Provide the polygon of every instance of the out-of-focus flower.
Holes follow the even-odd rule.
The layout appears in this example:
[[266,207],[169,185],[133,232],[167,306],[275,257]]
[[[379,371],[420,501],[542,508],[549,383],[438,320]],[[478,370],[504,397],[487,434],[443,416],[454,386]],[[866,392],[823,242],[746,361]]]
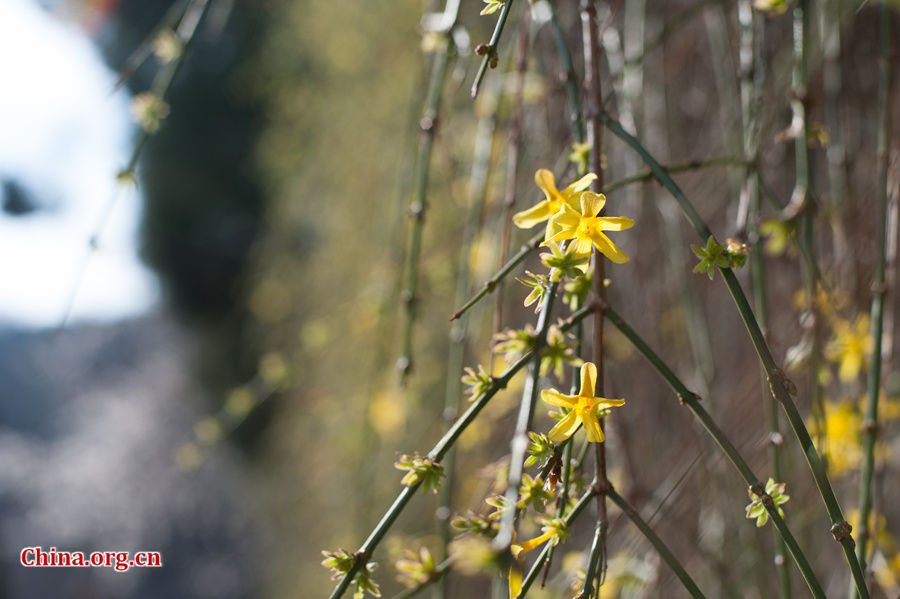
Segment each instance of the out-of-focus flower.
[[850,402],[825,402],[824,426],[821,428],[814,417],[809,423],[810,431],[814,438],[822,436],[823,440],[822,452],[826,458],[830,472],[837,476],[856,469],[860,462],[862,455],[859,439],[862,422],[862,417]]
[[861,314],[852,326],[849,321],[842,319],[834,320],[834,337],[825,350],[830,360],[839,364],[839,379],[844,382],[852,382],[857,378],[861,370],[866,366],[872,351],[872,341],[869,331],[870,323],[868,314]]
[[145,92],[135,96],[132,100],[131,108],[132,116],[140,127],[147,133],[152,134],[157,132],[161,127],[163,121],[168,115],[170,111],[169,106],[162,98],[155,94],[150,92]]

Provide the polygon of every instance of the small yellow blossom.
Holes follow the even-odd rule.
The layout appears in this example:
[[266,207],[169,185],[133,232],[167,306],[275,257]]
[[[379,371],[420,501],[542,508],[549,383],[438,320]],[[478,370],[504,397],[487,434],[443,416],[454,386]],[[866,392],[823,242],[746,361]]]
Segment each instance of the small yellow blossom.
[[872,341],[869,332],[870,321],[868,315],[863,314],[858,317],[852,327],[849,321],[841,319],[835,321],[834,327],[835,337],[827,348],[828,357],[833,361],[839,363],[839,377],[842,382],[853,382],[865,366],[871,354]]
[[634,221],[626,217],[602,217],[598,215],[605,205],[606,199],[604,195],[586,191],[580,194],[580,212],[567,204],[563,204],[562,210],[552,217],[548,225],[548,230],[555,230],[550,241],[560,241],[574,239],[576,254],[588,254],[593,246],[613,262],[620,264],[628,261],[629,257],[606,236],[602,231],[620,231],[628,229],[634,225]]
[[[577,206],[577,195],[587,189],[593,181],[598,178],[596,174],[591,173],[574,182],[562,190],[558,190],[552,172],[546,169],[539,169],[535,174],[535,183],[544,193],[546,199],[532,207],[513,216],[513,222],[517,227],[525,229],[531,228],[540,223],[546,221],[562,210],[563,205]],[[551,225],[548,221],[545,239],[549,239],[557,231],[551,230]]]
[[543,390],[541,394],[543,401],[552,405],[570,409],[568,413],[549,431],[548,436],[551,441],[558,443],[572,436],[582,423],[585,427],[588,441],[597,443],[604,442],[604,435],[599,425],[597,411],[613,407],[620,406],[625,403],[625,399],[608,399],[594,396],[597,374],[596,366],[590,361],[581,366],[581,387],[578,395],[565,395],[553,389]]

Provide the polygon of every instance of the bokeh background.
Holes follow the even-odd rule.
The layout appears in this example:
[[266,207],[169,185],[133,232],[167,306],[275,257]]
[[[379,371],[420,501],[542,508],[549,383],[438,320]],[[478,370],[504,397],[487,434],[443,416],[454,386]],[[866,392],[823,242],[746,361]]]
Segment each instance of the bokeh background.
[[[464,0],[439,117],[430,174],[412,371],[402,386],[397,368],[403,324],[402,281],[419,123],[436,39],[421,20],[442,7],[422,0],[352,3],[305,0],[211,0],[166,97],[171,112],[145,141],[131,113],[132,98],[149,89],[164,66],[153,52],[131,73],[130,62],[168,17],[189,5],[184,0],[1,0],[0,5],[0,453],[0,594],[9,597],[319,597],[333,584],[320,564],[322,549],[356,548],[396,494],[401,474],[392,465],[400,453],[425,452],[442,433],[446,396],[462,400],[460,364],[503,367],[489,349],[496,322],[493,295],[471,312],[466,330],[452,329],[447,317],[498,267],[511,129],[517,101],[512,53],[518,22],[507,27],[499,63],[474,103],[467,92],[479,60],[472,48],[489,37],[494,19],[478,16],[483,3]],[[665,165],[720,157],[722,164],[678,174],[678,182],[721,238],[735,234],[742,169],[737,8],[729,1],[619,2],[604,31],[604,81],[610,108]],[[742,519],[747,490],[697,425],[623,339],[608,334],[607,394],[629,400],[610,422],[611,478],[644,513],[713,597],[770,597],[775,593],[771,532]],[[655,184],[635,184],[609,195],[611,213],[633,217],[639,225],[616,238],[632,262],[612,270],[608,299],[703,397],[706,406],[759,473],[768,473],[769,432],[756,357],[723,285],[692,273],[694,237],[671,199]],[[875,256],[877,11],[869,2],[815,2],[809,107],[820,134],[812,147],[817,256],[835,319],[821,321],[822,346],[868,310]],[[777,220],[794,184],[793,146],[776,135],[790,125],[790,15],[766,15],[761,167],[771,239],[786,243],[767,252],[771,343],[778,359],[790,358],[804,416],[809,414],[809,330],[796,237]],[[523,209],[541,197],[531,180],[537,167],[565,173],[573,139],[545,2],[533,2],[530,11],[516,202]],[[887,415],[876,478],[878,596],[900,593],[895,424],[900,378],[894,353],[896,297],[890,287],[885,361]],[[482,510],[506,456],[521,382],[499,395],[460,441],[453,511]],[[785,440],[788,517],[831,595],[846,590],[847,577],[802,455],[789,437]],[[864,378],[839,379],[840,362],[824,360],[818,372],[834,415],[822,436],[839,496],[848,511],[855,507],[858,429]],[[610,540],[612,559],[604,597],[677,597],[673,577],[623,519],[615,517]],[[31,545],[76,550],[161,550],[165,568],[128,571],[21,568],[18,551]],[[440,551],[434,516],[436,497],[417,498],[377,555],[377,577],[387,596],[399,590],[392,564],[403,546]],[[605,151],[608,181],[643,171],[636,158],[608,135]],[[525,289],[513,281],[504,287],[502,327],[520,327],[534,318],[521,304]],[[561,554],[543,596],[562,596],[579,557]],[[581,29],[575,6],[553,3],[576,55]],[[450,577],[449,596],[486,592],[490,580]],[[116,180],[140,144],[136,186]],[[572,552],[587,546],[592,522],[571,536]],[[515,230],[513,249],[532,234]],[[893,123],[900,123],[900,102],[892,102]]]

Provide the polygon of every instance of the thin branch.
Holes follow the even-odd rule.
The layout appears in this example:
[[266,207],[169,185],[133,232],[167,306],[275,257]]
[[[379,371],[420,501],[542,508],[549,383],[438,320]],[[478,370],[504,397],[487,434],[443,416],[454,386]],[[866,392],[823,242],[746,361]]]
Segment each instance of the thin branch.
[[483,44],[475,51],[483,56],[481,64],[476,74],[471,90],[471,98],[476,99],[482,81],[486,73],[488,67],[495,68],[497,61],[497,51],[500,38],[514,0],[506,0],[501,9],[491,39],[487,45]]
[[452,35],[458,15],[459,2],[455,0],[448,0],[443,14],[446,21],[446,28],[443,33],[443,39],[435,55],[423,113],[420,123],[421,130],[415,175],[414,194],[408,211],[412,223],[406,271],[406,287],[401,298],[405,311],[402,353],[397,363],[401,384],[404,384],[412,368],[413,338],[413,330],[416,317],[416,308],[419,267],[423,229],[427,200],[428,181],[431,157],[443,88],[454,43]]

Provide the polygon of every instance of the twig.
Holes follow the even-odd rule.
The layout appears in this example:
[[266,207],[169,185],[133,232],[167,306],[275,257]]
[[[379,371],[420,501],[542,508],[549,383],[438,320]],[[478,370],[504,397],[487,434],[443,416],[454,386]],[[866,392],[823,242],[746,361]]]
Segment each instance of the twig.
[[444,15],[446,22],[442,43],[436,52],[433,63],[431,78],[426,96],[424,111],[420,123],[421,132],[414,181],[414,195],[408,212],[412,223],[406,273],[406,287],[401,298],[405,311],[402,353],[397,363],[401,384],[404,384],[412,368],[413,329],[416,316],[416,309],[419,261],[422,242],[422,233],[427,202],[428,176],[443,87],[453,45],[452,33],[458,16],[459,2],[455,0],[447,0]]
[[453,321],[459,318],[482,299],[486,295],[494,291],[501,280],[502,280],[533,251],[538,248],[544,237],[543,231],[534,236],[529,241],[522,245],[519,251],[493,276],[484,283],[481,289],[451,316],[450,320]]
[[[514,106],[508,135],[506,180],[504,194],[502,232],[498,262],[498,269],[507,261],[511,239],[519,166],[519,154],[522,136],[522,124],[524,107],[523,100],[528,52],[528,38],[530,27],[530,10],[521,11],[515,54],[515,73],[513,95]],[[494,315],[493,332],[498,333],[501,329],[503,322],[504,284],[501,278],[498,284]]]
[[488,66],[495,67],[497,60],[497,50],[500,38],[514,0],[506,0],[501,9],[492,35],[488,44],[480,46],[477,52],[483,55],[482,62],[476,74],[471,90],[471,97],[475,99],[479,91],[480,85],[486,73]]

